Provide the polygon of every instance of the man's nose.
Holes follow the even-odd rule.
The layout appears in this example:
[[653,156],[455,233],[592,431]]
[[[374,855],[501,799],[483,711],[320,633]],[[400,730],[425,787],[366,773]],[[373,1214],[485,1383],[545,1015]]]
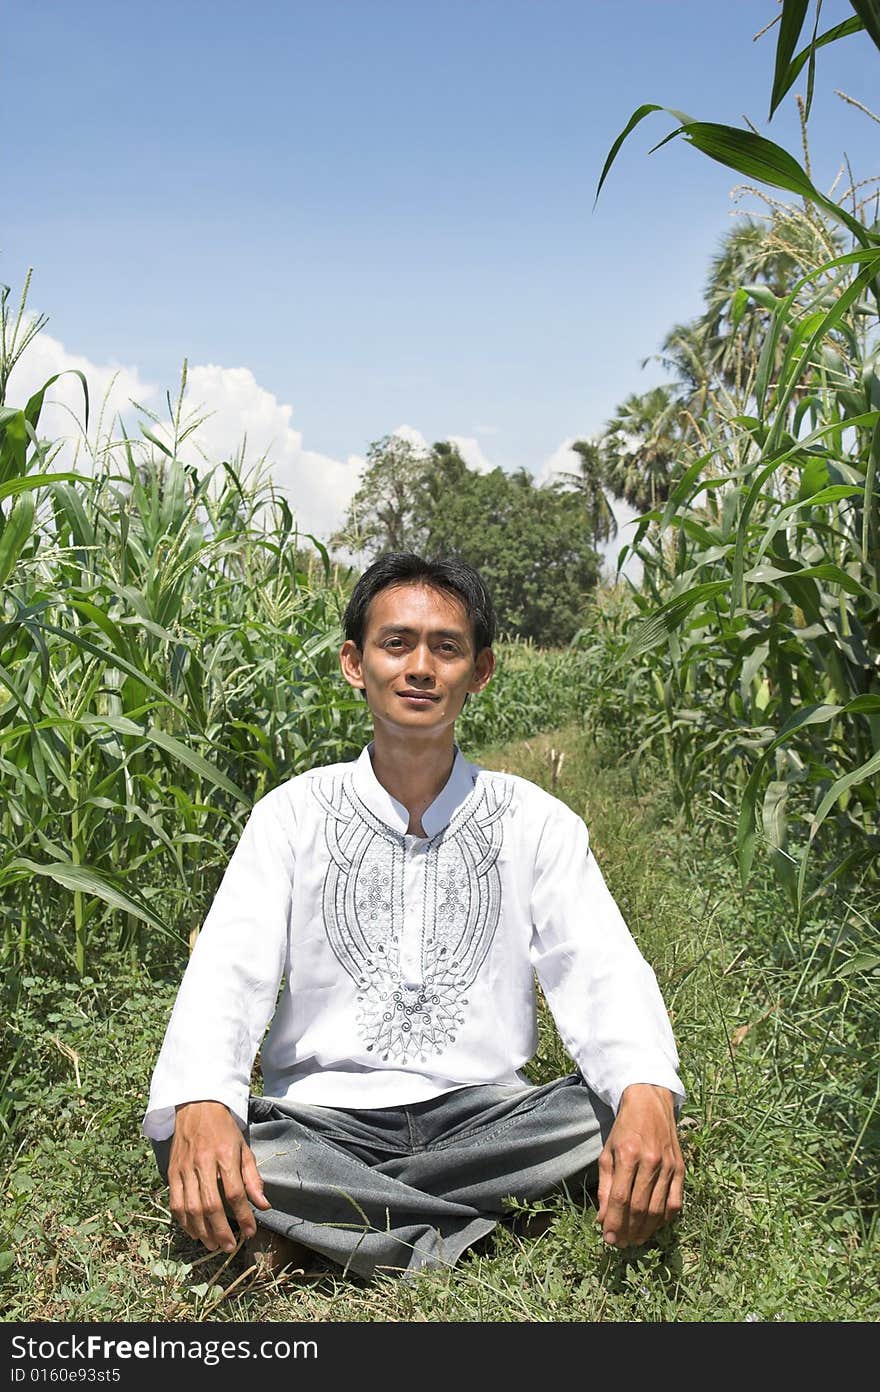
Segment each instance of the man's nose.
[[430,647],[427,643],[421,643],[413,647],[407,669],[407,678],[420,684],[433,683],[434,679],[434,662]]

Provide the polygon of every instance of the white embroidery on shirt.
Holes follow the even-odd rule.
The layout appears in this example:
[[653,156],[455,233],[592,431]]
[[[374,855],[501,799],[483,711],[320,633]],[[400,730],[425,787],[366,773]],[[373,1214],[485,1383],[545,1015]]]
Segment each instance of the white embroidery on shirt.
[[407,1062],[441,1056],[454,1041],[465,1020],[469,990],[488,952],[500,918],[501,882],[497,862],[502,843],[504,814],[512,798],[512,785],[486,780],[460,807],[448,825],[424,845],[425,888],[420,935],[418,980],[405,980],[401,965],[401,939],[404,927],[406,844],[403,837],[386,826],[359,798],[350,774],[340,780],[314,781],[313,792],[325,812],[324,832],[329,858],[322,891],[323,920],[332,951],[358,988],[357,1028],[368,1053],[384,1061]]

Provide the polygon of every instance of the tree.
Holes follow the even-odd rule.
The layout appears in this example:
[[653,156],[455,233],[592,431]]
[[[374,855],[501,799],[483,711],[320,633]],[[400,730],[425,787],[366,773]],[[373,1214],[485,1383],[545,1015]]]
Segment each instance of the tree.
[[553,487],[565,490],[572,490],[580,494],[586,507],[590,541],[592,545],[606,541],[616,536],[618,529],[617,521],[606,493],[606,467],[602,453],[601,442],[596,440],[579,440],[571,444],[571,450],[579,456],[579,468],[577,472],[561,472],[555,477]]
[[598,581],[600,562],[583,522],[583,509],[573,497],[554,487],[537,487],[528,469],[509,476],[499,468],[485,475],[469,470],[457,454],[441,451],[433,455],[439,466],[431,483],[432,499],[424,517],[427,553],[432,556],[456,556],[479,569],[493,595],[502,634],[531,639],[544,647],[566,644],[581,625],[585,600]]
[[[725,237],[711,263],[705,290],[706,308],[700,322],[707,339],[709,360],[715,373],[731,388],[749,390],[767,334],[768,308],[743,288],[749,286],[762,287],[777,299],[783,299],[810,267],[834,257],[843,249],[843,237],[814,209],[808,213],[795,207],[776,207],[769,218],[744,217],[738,220]],[[780,334],[774,368],[782,361],[788,336]]]
[[[742,218],[729,230],[711,264],[702,316],[671,328],[654,358],[672,374],[673,380],[644,394],[629,395],[606,426],[601,446],[600,476],[613,493],[643,512],[665,502],[673,482],[697,456],[716,453],[718,436],[730,420],[750,407],[759,358],[766,345],[770,315],[815,261],[833,257],[842,249],[841,237],[817,211],[775,205],[767,219]],[[789,332],[783,323],[776,340],[770,379],[774,379],[788,348]],[[823,290],[822,284],[806,284],[799,298],[805,310]],[[793,391],[795,405],[811,390],[806,383]]]
[[398,435],[386,435],[368,446],[366,465],[358,488],[349,505],[342,527],[331,539],[331,546],[344,546],[355,552],[366,552],[372,560],[387,551],[421,550],[425,537],[420,519],[423,514],[422,496],[432,457]]
[[388,551],[412,549],[432,558],[455,556],[476,567],[485,578],[496,605],[501,634],[530,639],[543,646],[565,645],[581,625],[585,600],[598,581],[600,565],[581,500],[553,486],[537,487],[528,468],[508,474],[498,468],[485,475],[470,469],[452,441],[436,442],[428,452],[418,451],[398,437],[387,436],[371,444],[360,485],[348,508],[343,526],[330,543],[369,553],[371,560]]
[[462,486],[466,486],[469,470],[456,445],[450,441],[435,442],[431,448],[428,466],[425,470],[418,485],[418,495],[414,503],[414,510],[425,530],[427,546],[429,540],[431,522],[440,507],[442,499]]
[[606,427],[603,443],[603,454],[607,484],[615,495],[643,513],[666,501],[675,478],[680,471],[679,461],[682,450],[682,435],[680,421],[681,405],[668,386],[659,386],[641,395],[633,393],[626,398]]
[[657,358],[675,378],[671,388],[674,404],[678,409],[678,426],[684,444],[705,448],[707,422],[713,415],[716,384],[712,358],[711,334],[704,320],[698,319],[687,323],[674,325],[664,338]]

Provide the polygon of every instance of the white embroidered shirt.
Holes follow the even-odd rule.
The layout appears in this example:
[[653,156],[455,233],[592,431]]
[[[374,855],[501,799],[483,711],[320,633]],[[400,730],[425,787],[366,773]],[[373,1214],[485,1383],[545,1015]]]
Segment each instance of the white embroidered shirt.
[[654,973],[641,955],[599,870],[583,820],[559,800],[520,776],[479,769],[457,750],[449,780],[421,819],[425,837],[408,834],[409,812],[384,789],[373,773],[370,744],[355,761],[312,770],[282,783],[254,804],[189,959],[154,1072],[142,1134],[160,1140],[174,1132],[175,1105],[198,1099],[220,1100],[245,1127],[252,1066],[259,1048],[265,1095],[346,1108],[402,1107],[471,1084],[525,1082],[521,1069],[537,1049],[534,973],[540,981],[565,1047],[594,1091],[616,1111],[625,1086],[638,1082],[663,1085],[683,1099],[674,1039]]

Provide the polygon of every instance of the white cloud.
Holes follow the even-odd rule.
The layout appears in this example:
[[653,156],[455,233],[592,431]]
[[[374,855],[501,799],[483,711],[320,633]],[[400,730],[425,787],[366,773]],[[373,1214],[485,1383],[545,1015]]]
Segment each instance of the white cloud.
[[[486,458],[478,441],[473,437],[466,437],[455,435],[447,435],[445,439],[456,445],[463,459],[469,468],[479,473],[490,473],[495,466]],[[407,424],[401,424],[391,433],[411,444],[416,449],[427,452],[431,448],[421,431]]]
[[[191,462],[216,464],[237,454],[246,436],[244,471],[247,476],[264,455],[266,472],[278,489],[284,490],[301,531],[311,531],[324,540],[341,523],[345,508],[356,487],[363,460],[353,454],[345,462],[303,446],[302,433],[292,426],[293,408],[259,385],[250,369],[206,364],[189,367],[184,411],[209,415],[181,449],[181,457]],[[82,370],[88,382],[91,408],[89,440],[105,439],[117,414],[122,413],[129,434],[139,437],[138,415],[130,403],[131,397],[165,418],[164,394],[156,385],[146,382],[135,367],[96,363],[68,351],[60,341],[43,332],[30,344],[10,377],[8,404],[23,404],[51,375],[72,368]],[[40,425],[41,438],[66,439],[71,443],[55,463],[57,468],[68,462],[74,443],[82,438],[83,398],[79,380],[68,374],[50,387]],[[90,472],[88,457],[81,453],[76,463],[80,472]],[[167,437],[167,431],[157,429],[160,438]]]
[[226,368],[212,364],[191,367],[186,390],[191,405],[203,405],[212,412],[193,438],[212,463],[235,453],[246,436],[245,466],[255,463],[264,456],[275,487],[284,490],[301,530],[313,532],[324,540],[340,524],[348,502],[356,488],[362,461],[355,455],[343,461],[303,446],[302,433],[292,426],[293,408],[259,385],[248,368]]
[[[157,388],[142,379],[137,369],[116,363],[96,364],[83,356],[69,352],[59,340],[42,330],[28,346],[12,372],[7,388],[7,405],[20,407],[56,373],[66,373],[47,392],[39,424],[40,438],[76,440],[81,437],[84,418],[84,398],[81,383],[71,370],[82,371],[88,383],[90,414],[90,435],[94,437],[101,415],[105,433],[115,413],[128,408],[129,397],[144,402],[157,395]],[[84,473],[89,471],[81,459],[78,464]]]
[[[185,410],[209,416],[180,451],[187,460],[213,464],[236,455],[245,440],[244,471],[246,476],[265,455],[265,473],[286,495],[301,531],[312,532],[324,541],[339,526],[366,461],[353,453],[344,461],[304,447],[302,433],[293,427],[293,408],[259,385],[249,368],[206,364],[189,367]],[[43,331],[34,339],[11,374],[6,403],[21,406],[56,373],[66,373],[49,389],[40,422],[40,436],[70,441],[55,467],[68,465],[73,447],[79,442],[78,471],[90,472],[89,453],[82,450],[83,397],[80,382],[68,369],[82,371],[88,383],[90,402],[89,438],[93,444],[108,437],[117,414],[123,415],[128,432],[138,438],[138,416],[131,404],[131,398],[165,417],[164,391],[141,376],[138,367],[115,362],[97,363],[67,350],[61,342]],[[546,483],[563,472],[576,472],[578,460],[571,447],[578,435],[563,440],[536,471],[536,483]],[[475,437],[450,435],[469,468],[488,473],[494,466]],[[624,503],[613,502],[620,529],[617,538],[602,548],[612,572],[620,548],[634,533],[626,524],[637,514]],[[425,452],[431,448],[421,431],[403,422],[393,433]],[[627,572],[636,580],[638,561],[627,561]],[[481,434],[489,434],[494,427],[476,427]]]
[[536,484],[543,485],[549,483],[563,473],[569,472],[578,473],[578,457],[571,449],[571,445],[583,436],[569,436],[559,445],[551,455],[546,458],[536,473]]
[[409,443],[417,450],[427,452],[430,450],[430,446],[421,431],[416,428],[404,423],[395,428],[390,434],[399,438]]
[[484,454],[478,441],[472,437],[448,436],[449,440],[456,445],[461,456],[469,468],[478,473],[489,473],[496,467]]

